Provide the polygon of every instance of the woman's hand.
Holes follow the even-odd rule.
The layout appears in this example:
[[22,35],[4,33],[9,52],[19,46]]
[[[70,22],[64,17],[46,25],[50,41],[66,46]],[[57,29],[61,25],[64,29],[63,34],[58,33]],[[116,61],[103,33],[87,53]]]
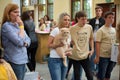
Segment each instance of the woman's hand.
[[23,22],[19,16],[17,16],[16,21],[18,23],[20,30],[20,32],[18,33],[23,39],[25,35],[24,32],[24,27]]
[[16,18],[16,22],[20,25],[18,26],[23,26],[23,22],[19,16],[17,16]]
[[70,51],[68,52],[66,52],[65,55],[68,56],[72,55],[72,52]]

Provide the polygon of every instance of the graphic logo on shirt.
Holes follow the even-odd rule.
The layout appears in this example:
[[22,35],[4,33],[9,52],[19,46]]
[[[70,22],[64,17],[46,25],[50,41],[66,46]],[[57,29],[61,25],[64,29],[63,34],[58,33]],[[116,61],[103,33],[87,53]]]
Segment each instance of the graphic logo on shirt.
[[87,41],[87,32],[77,32],[78,39],[77,40],[78,46],[81,47],[85,46],[85,45]]
[[114,43],[115,41],[115,32],[110,31],[110,32],[107,33],[109,34],[111,39],[111,43]]

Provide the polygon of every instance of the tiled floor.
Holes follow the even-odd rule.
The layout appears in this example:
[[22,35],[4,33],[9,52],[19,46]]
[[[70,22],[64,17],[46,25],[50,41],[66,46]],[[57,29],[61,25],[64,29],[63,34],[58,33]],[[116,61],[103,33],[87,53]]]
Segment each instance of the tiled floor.
[[[47,64],[41,64],[37,63],[36,71],[38,71],[42,77],[46,80],[51,80],[48,68]],[[112,73],[111,79],[109,80],[119,80],[119,75],[120,77],[119,73],[119,69],[120,70],[118,65],[117,64]],[[72,70],[71,68],[71,70],[67,80],[71,80]],[[82,80],[87,80],[84,73],[83,72]],[[94,76],[94,80],[98,80],[95,78]]]

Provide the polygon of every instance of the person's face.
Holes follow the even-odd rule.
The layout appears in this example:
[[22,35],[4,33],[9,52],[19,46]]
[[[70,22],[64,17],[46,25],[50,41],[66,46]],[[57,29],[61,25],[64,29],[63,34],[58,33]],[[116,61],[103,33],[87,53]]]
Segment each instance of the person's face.
[[10,20],[13,22],[16,22],[16,19],[19,15],[19,9],[18,9],[11,11],[9,15],[10,16]]
[[42,19],[40,19],[40,23],[44,23],[44,20]]
[[96,13],[96,17],[101,17],[102,15],[102,9],[96,9],[95,11]]
[[63,18],[62,25],[65,27],[69,27],[70,21],[70,17],[68,16],[64,16]]
[[47,21],[47,16],[44,16],[44,20]]
[[81,17],[76,20],[78,20],[78,24],[81,26],[84,26],[85,25],[87,21],[87,17]]
[[108,15],[105,19],[105,23],[109,24],[109,25],[114,23],[114,15]]

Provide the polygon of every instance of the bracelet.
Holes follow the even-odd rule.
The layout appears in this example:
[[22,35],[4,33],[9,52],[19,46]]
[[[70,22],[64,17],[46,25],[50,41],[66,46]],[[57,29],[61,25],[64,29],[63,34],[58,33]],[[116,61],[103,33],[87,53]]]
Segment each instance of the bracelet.
[[24,26],[19,26],[20,29],[24,29]]

